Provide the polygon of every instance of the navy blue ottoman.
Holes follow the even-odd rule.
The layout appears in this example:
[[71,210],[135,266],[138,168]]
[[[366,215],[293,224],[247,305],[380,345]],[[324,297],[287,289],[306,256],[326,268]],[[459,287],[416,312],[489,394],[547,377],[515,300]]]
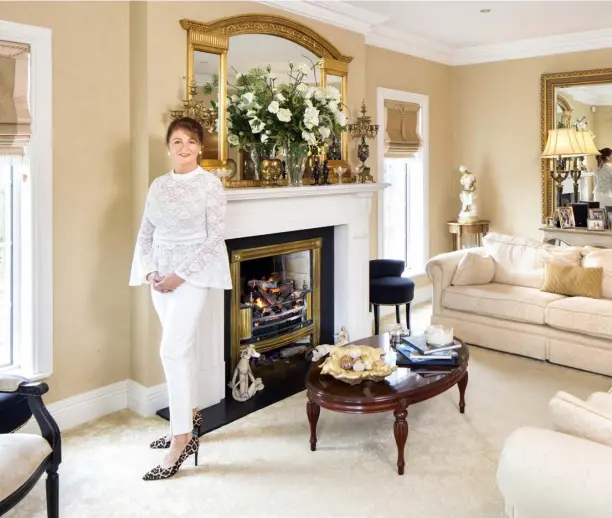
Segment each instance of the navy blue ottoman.
[[413,302],[415,286],[414,282],[410,279],[402,277],[405,266],[404,261],[400,260],[377,259],[370,261],[370,303],[374,309],[375,325],[375,335],[379,334],[379,307],[382,305],[394,305],[396,309],[396,320],[399,325],[400,321],[400,305],[406,304],[406,327],[410,330],[410,303]]

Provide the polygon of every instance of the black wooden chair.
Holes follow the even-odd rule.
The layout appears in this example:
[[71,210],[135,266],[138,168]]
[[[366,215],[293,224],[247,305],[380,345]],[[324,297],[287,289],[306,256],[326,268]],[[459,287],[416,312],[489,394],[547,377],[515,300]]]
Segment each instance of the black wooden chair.
[[[43,382],[32,382],[21,377],[0,375],[0,471],[0,517],[19,503],[33,488],[46,471],[47,517],[52,518],[59,518],[59,477],[57,472],[61,459],[61,435],[58,425],[48,411],[42,399],[43,395],[48,392],[48,385]],[[33,414],[43,435],[20,433],[19,430]]]
[[375,335],[379,334],[380,317],[378,308],[382,305],[394,305],[396,310],[396,320],[399,325],[400,322],[400,305],[405,304],[406,308],[406,323],[407,329],[410,329],[410,305],[414,297],[415,283],[410,279],[401,276],[405,268],[405,263],[401,260],[378,259],[370,261],[370,292],[369,296],[370,302],[374,310],[375,326]]

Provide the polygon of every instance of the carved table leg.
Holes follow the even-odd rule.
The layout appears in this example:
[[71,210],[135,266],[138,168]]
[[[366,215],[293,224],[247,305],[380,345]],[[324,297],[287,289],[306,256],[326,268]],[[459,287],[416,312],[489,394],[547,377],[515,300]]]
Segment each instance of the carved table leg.
[[394,426],[394,434],[398,452],[398,457],[397,466],[399,475],[403,475],[405,463],[404,458],[404,452],[408,434],[407,411],[405,403],[401,403],[399,407],[394,412],[395,419]]
[[460,399],[459,404],[460,413],[464,413],[465,407],[465,392],[467,387],[468,381],[468,374],[467,369],[464,375],[459,381],[458,386],[460,395]]
[[311,451],[316,451],[316,445],[317,441],[316,430],[319,416],[320,412],[320,406],[313,401],[308,394],[307,411],[308,418],[310,425],[310,429],[311,433],[310,438]]

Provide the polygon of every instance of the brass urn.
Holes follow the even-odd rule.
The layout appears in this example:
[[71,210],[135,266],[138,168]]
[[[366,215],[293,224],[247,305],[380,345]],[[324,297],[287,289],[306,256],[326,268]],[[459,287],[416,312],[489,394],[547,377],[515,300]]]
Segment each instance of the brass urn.
[[261,175],[262,179],[261,183],[262,187],[269,187],[278,186],[278,180],[280,176],[281,172],[281,165],[282,163],[280,159],[271,158],[267,158],[262,160],[261,165]]

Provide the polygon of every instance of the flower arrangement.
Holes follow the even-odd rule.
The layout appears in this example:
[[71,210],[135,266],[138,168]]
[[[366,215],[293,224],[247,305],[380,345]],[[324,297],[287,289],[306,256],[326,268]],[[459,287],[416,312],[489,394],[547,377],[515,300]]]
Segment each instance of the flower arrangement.
[[[271,71],[271,67],[250,69],[246,74],[236,73],[236,84],[230,87],[230,96],[227,101],[228,142],[230,146],[251,152],[255,148],[261,155],[272,156],[276,150],[284,150],[289,161],[290,156],[300,158],[307,156],[309,149],[321,153],[328,144],[346,130],[346,117],[341,107],[342,103],[340,92],[336,87],[323,88],[319,86],[308,85],[305,80],[316,65],[301,64],[297,66],[290,62],[288,66],[289,82],[277,84],[277,76]],[[215,85],[211,84],[207,86],[211,92]]]

